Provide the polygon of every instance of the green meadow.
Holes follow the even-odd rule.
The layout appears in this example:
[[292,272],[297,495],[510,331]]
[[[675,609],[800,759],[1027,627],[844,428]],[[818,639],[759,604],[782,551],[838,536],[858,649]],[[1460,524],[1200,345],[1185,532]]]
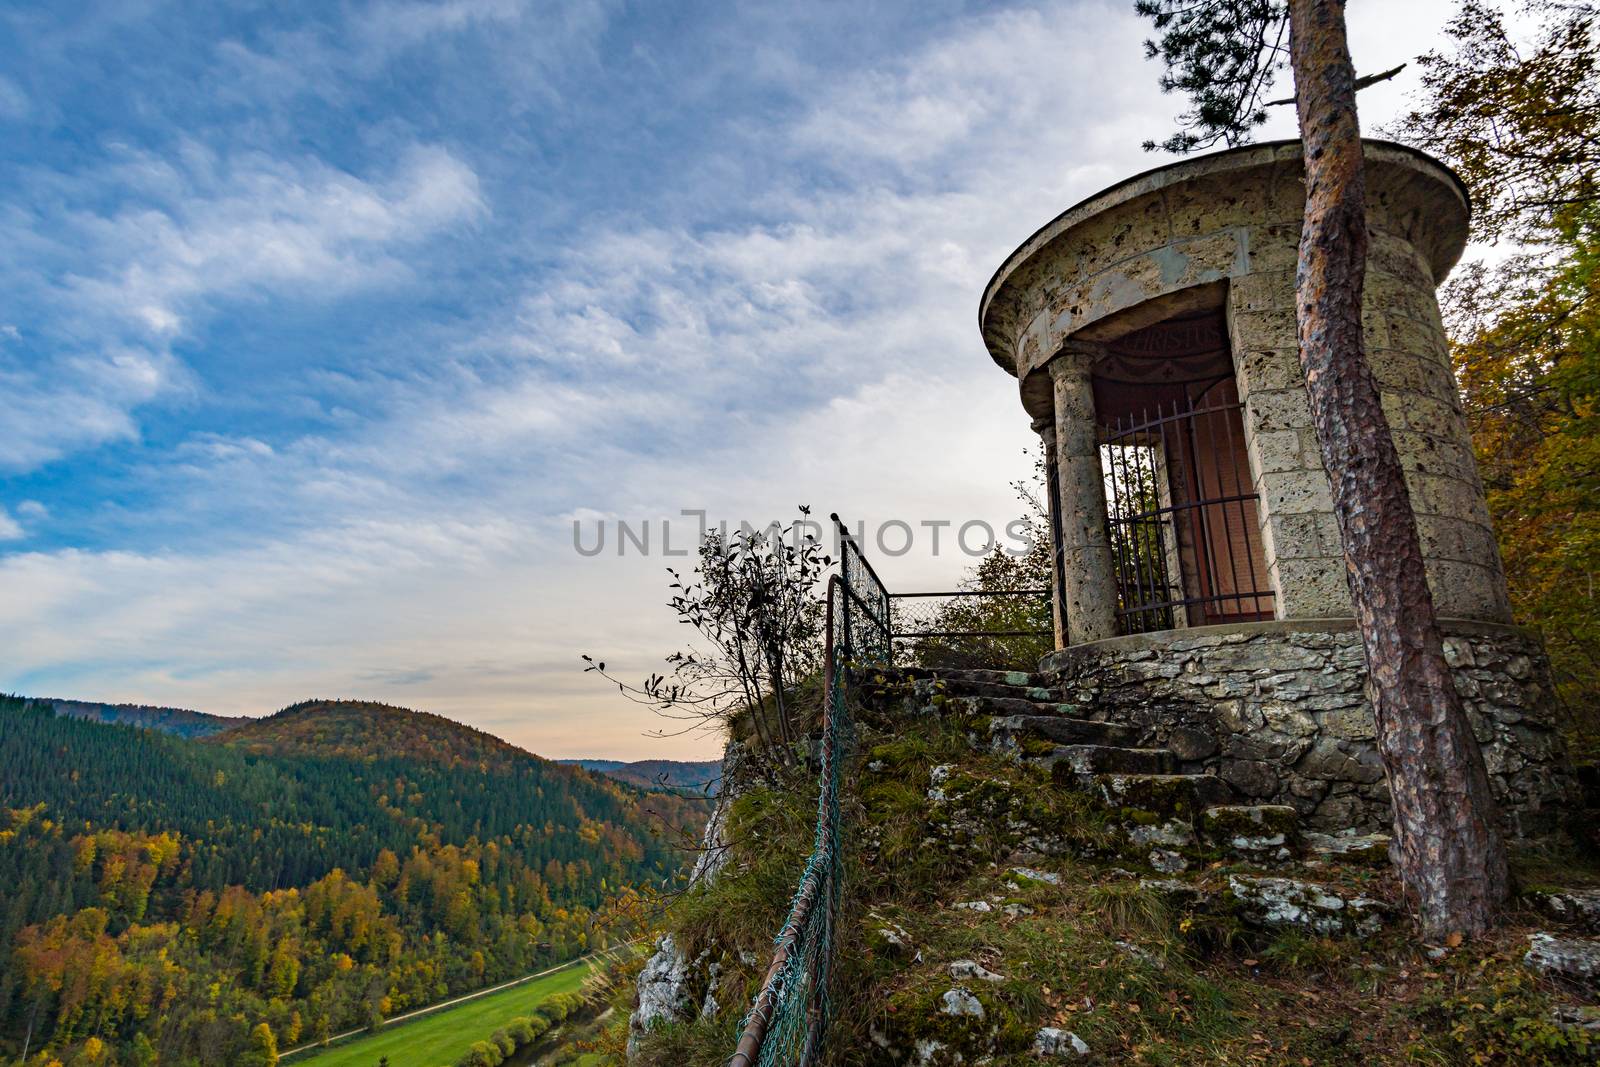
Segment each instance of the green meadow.
[[474,1042],[482,1040],[514,1018],[529,1014],[549,997],[578,990],[594,965],[586,961],[528,982],[383,1028],[377,1033],[360,1035],[330,1047],[286,1058],[288,1067],[374,1067],[386,1056],[390,1067],[452,1067]]

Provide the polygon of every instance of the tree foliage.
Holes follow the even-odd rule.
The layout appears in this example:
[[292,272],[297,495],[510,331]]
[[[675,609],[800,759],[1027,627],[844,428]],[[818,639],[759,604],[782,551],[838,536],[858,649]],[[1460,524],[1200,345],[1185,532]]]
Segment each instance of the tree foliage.
[[1600,79],[1597,75],[1596,5],[1540,2],[1530,6],[1542,21],[1528,47],[1511,37],[1502,11],[1479,0],[1466,0],[1447,29],[1452,49],[1422,57],[1425,75],[1420,102],[1394,132],[1440,155],[1466,181],[1475,203],[1475,237],[1521,241],[1515,253],[1495,264],[1469,263],[1445,291],[1453,354],[1518,621],[1543,629],[1581,752],[1600,756],[1600,427]]
[[1146,58],[1160,58],[1165,66],[1158,82],[1163,92],[1185,94],[1192,108],[1179,117],[1180,129],[1162,142],[1145,141],[1144,149],[1185,153],[1221,144],[1232,147],[1249,141],[1252,131],[1267,121],[1265,96],[1287,61],[1288,8],[1284,0],[1136,0],[1136,13],[1150,19],[1158,36],[1145,42]]
[[805,506],[789,525],[708,532],[701,542],[696,568],[688,577],[672,569],[668,604],[680,623],[694,629],[699,642],[666,656],[667,671],[650,674],[641,685],[629,685],[606,673],[605,664],[585,654],[586,670],[598,673],[617,685],[620,692],[688,725],[684,729],[715,729],[737,733],[740,724],[749,724],[757,763],[765,767],[790,767],[796,759],[795,743],[804,727],[795,700],[820,669],[823,651],[821,579],[830,562]]
[[1465,0],[1445,31],[1453,47],[1422,56],[1422,101],[1398,125],[1400,136],[1450,163],[1471,189],[1474,202],[1474,236],[1481,241],[1506,237],[1540,246],[1561,236],[1600,196],[1600,75],[1594,43],[1600,6],[1566,0],[1535,0],[1525,6],[1543,21],[1531,44],[1520,44],[1508,29],[1505,12],[1486,0]]
[[[58,717],[49,705],[0,696],[0,881],[9,891],[0,908],[0,1062],[30,1043],[66,1063],[98,1041],[111,1062],[207,1067],[264,1061],[263,1025],[279,1049],[308,1042],[579,955],[616,915],[635,916],[630,891],[672,878],[682,863],[666,832],[699,827],[708,805],[676,795],[648,794],[538,759],[489,737],[433,719],[400,726],[405,711],[312,703],[245,727],[245,747],[187,740],[128,727]],[[411,751],[407,739],[429,738],[430,751]]]

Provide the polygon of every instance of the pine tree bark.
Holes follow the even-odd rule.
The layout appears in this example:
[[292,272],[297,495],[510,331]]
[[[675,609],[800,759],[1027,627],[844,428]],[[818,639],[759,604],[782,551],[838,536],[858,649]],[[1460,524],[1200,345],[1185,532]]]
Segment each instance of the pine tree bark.
[[1506,857],[1485,766],[1450,674],[1426,577],[1414,512],[1373,375],[1365,359],[1361,316],[1367,244],[1363,155],[1342,0],[1290,0],[1290,50],[1304,155],[1307,196],[1296,279],[1300,357],[1324,465],[1329,472],[1355,613],[1362,637],[1379,748],[1393,799],[1395,861],[1417,908],[1425,936],[1474,935],[1486,930],[1510,891]]

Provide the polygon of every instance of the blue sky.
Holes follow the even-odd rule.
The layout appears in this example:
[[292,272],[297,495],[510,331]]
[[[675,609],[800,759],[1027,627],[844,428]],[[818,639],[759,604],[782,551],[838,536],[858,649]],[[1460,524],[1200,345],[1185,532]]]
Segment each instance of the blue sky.
[[[1180,102],[1159,96],[1130,4],[774,3],[644,5],[467,0],[212,4],[124,0],[94,4],[9,4],[0,19],[0,245],[0,690],[260,715],[307,696],[367,697],[442,712],[554,756],[691,756],[715,751],[713,738],[648,739],[661,724],[578,672],[580,651],[642,676],[681,638],[664,609],[663,559],[581,557],[570,547],[573,518],[673,516],[686,507],[765,522],[802,503],[867,519],[1008,519],[1030,436],[1011,382],[988,361],[974,325],[979,289],[1006,252],[1066,205],[1156,160],[1137,146],[1167,129]],[[1429,47],[1450,5],[1367,3],[1350,12],[1358,67],[1383,70]],[[904,587],[949,584],[967,560],[918,552],[883,568]],[[1407,77],[1362,95],[1368,129],[1395,114]]]

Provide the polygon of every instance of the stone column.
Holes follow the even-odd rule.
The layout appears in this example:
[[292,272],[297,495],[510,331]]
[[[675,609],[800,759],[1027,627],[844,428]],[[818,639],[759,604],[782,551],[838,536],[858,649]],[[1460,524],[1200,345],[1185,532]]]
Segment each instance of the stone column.
[[1101,465],[1092,386],[1092,366],[1096,352],[1092,347],[1069,345],[1047,365],[1053,383],[1057,480],[1061,518],[1059,530],[1065,639],[1076,645],[1117,636],[1116,614],[1117,590],[1108,535],[1103,469]]
[[1066,647],[1065,591],[1063,587],[1060,489],[1056,448],[1055,425],[1053,415],[1032,420],[1031,428],[1040,435],[1045,463],[1048,533],[1051,540],[1050,550],[1051,566],[1051,601],[1054,637],[1053,647],[1058,650]]

